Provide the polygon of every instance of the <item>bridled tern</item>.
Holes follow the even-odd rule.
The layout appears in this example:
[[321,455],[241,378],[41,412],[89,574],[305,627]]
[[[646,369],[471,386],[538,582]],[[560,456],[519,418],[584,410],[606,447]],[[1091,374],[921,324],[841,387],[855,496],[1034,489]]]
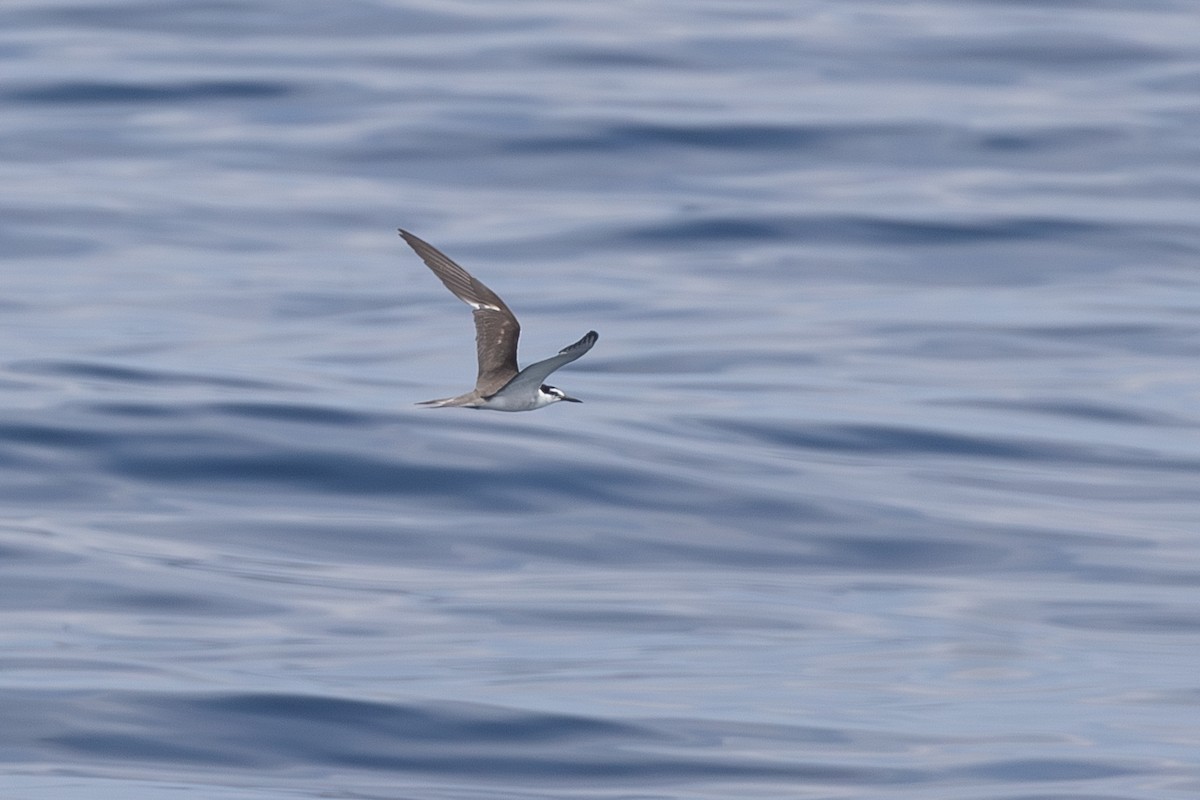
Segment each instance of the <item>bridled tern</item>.
[[433,407],[468,407],[512,412],[534,410],[559,401],[583,402],[567,395],[557,388],[543,383],[550,374],[587,353],[599,338],[597,332],[589,331],[583,338],[551,357],[519,370],[517,363],[517,349],[520,327],[516,317],[499,296],[434,247],[401,228],[399,234],[452,293],[474,309],[478,366],[477,382],[474,390],[456,397],[427,401],[417,404]]

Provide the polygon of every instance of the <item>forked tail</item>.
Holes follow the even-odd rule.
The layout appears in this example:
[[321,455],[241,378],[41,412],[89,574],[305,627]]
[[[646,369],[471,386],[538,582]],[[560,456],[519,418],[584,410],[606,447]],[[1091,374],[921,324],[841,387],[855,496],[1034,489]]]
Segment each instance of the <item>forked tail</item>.
[[474,392],[470,392],[463,395],[449,398],[445,398],[421,402],[416,405],[434,408],[443,407],[478,407],[478,398]]

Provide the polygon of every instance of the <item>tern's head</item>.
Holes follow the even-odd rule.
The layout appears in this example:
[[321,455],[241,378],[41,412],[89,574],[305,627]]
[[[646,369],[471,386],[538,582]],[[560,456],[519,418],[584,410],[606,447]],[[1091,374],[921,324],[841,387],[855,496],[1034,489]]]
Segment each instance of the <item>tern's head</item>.
[[562,401],[581,403],[581,400],[568,396],[561,390],[556,387],[546,385],[542,385],[539,390],[539,400],[546,404]]

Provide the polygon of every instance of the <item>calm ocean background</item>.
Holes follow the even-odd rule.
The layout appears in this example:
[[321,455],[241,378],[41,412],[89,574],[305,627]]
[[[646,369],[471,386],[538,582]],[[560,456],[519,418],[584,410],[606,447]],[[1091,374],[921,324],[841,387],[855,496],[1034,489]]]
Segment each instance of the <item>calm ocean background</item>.
[[[917,800],[1170,800],[1200,797],[1200,12],[1187,0],[944,0],[920,3],[797,0],[441,0],[5,0],[0,15],[0,789],[3,800],[579,799],[878,798]],[[546,357],[594,327],[600,343],[551,381],[584,401],[517,415],[412,406],[469,389],[475,373],[471,317],[394,233],[400,225],[433,242],[505,297],[524,322],[523,361]]]

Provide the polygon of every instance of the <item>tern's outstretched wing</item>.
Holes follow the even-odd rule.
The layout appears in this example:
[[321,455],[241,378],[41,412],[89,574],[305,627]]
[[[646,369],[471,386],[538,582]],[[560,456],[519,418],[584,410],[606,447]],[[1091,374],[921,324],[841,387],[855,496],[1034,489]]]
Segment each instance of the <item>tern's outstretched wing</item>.
[[476,390],[485,396],[495,393],[517,374],[517,352],[520,327],[515,316],[500,297],[440,251],[415,235],[401,229],[400,235],[453,294],[474,309],[478,365]]
[[598,333],[590,330],[581,340],[561,350],[557,355],[528,366],[494,393],[498,395],[514,389],[519,395],[526,392],[535,393],[549,375],[565,365],[579,358],[589,351],[598,339]]

